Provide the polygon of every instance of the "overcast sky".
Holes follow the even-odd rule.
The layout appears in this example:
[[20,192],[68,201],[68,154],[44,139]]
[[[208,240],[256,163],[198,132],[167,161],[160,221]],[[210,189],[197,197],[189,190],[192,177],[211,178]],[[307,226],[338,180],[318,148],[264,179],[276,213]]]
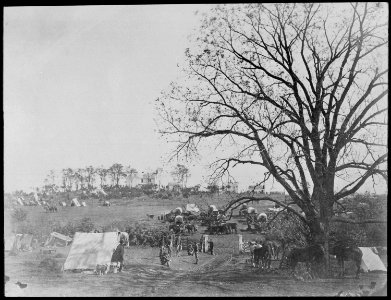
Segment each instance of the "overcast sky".
[[[209,9],[209,5],[150,5],[146,6],[80,6],[58,7],[4,7],[4,191],[41,186],[45,177],[51,169],[59,171],[67,167],[78,168],[90,165],[108,167],[114,163],[133,166],[140,171],[159,167],[170,168],[166,163],[170,147],[160,138],[153,120],[155,116],[153,102],[159,95],[178,76],[186,47],[190,47],[187,37],[199,25],[200,13]],[[258,171],[251,174],[246,170],[238,174],[238,179],[242,187],[255,182],[263,172]],[[207,174],[203,166],[189,165],[192,175],[189,184],[194,184]]]

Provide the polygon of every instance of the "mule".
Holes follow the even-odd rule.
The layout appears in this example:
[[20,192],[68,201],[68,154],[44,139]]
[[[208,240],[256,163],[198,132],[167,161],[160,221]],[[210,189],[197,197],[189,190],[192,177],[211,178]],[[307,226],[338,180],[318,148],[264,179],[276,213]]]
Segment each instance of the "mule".
[[263,245],[263,246],[259,248],[255,248],[253,252],[254,257],[253,266],[270,269],[271,260],[270,259],[271,256],[270,247],[266,245]]
[[322,245],[318,244],[314,244],[303,248],[293,248],[290,252],[287,257],[287,264],[289,268],[291,268],[292,273],[294,272],[296,267],[299,262],[305,262],[308,269],[308,265],[314,263],[312,262],[320,263],[324,263],[325,261],[325,252]]
[[235,230],[235,234],[237,234],[237,223],[226,223],[227,227],[229,231],[229,233],[233,233]]
[[356,270],[356,278],[359,278],[359,276],[361,268],[361,262],[363,254],[361,250],[357,247],[353,246],[349,246],[339,243],[334,246],[330,248],[330,253],[331,255],[335,255],[340,269],[338,276],[343,278],[345,274],[345,272],[344,261],[349,260],[353,260],[355,263],[357,269]]

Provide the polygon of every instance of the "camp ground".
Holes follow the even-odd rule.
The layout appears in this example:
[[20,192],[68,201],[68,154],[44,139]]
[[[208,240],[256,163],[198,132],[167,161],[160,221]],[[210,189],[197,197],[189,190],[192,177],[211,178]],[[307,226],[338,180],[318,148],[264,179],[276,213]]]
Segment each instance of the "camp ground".
[[69,270],[94,270],[97,265],[101,265],[110,264],[113,253],[118,244],[118,232],[94,233],[87,233],[77,232],[74,237],[69,253],[64,264],[64,271]]
[[46,247],[55,246],[60,247],[64,247],[66,246],[72,242],[72,238],[70,238],[70,237],[56,232],[52,232],[47,240],[44,245]]

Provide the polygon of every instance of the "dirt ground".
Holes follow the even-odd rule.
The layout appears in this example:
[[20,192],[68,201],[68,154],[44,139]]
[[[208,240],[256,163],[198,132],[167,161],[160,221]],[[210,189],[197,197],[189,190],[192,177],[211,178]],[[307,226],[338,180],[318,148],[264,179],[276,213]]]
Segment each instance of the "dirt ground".
[[[102,296],[253,296],[333,296],[342,290],[358,291],[359,285],[369,286],[371,282],[375,282],[378,289],[385,285],[387,281],[387,274],[362,273],[360,279],[354,279],[352,276],[344,279],[316,279],[304,281],[299,281],[278,269],[279,261],[273,261],[271,270],[265,271],[253,268],[246,260],[250,256],[238,253],[238,236],[235,234],[212,236],[217,254],[213,256],[208,253],[201,253],[199,257],[199,264],[196,266],[194,256],[188,256],[184,250],[179,257],[173,256],[170,268],[161,265],[158,255],[159,248],[131,246],[125,250],[125,268],[122,273],[115,274],[111,273],[101,276],[83,273],[49,271],[39,266],[41,261],[49,256],[55,259],[60,267],[64,263],[70,247],[58,248],[56,254],[46,255],[39,254],[39,249],[29,252],[22,252],[15,256],[11,256],[9,252],[5,252],[5,275],[9,276],[11,284],[19,281],[28,285],[25,289],[20,290],[19,296],[26,296],[30,297],[39,296],[79,296],[83,297]],[[175,203],[165,203],[153,204],[143,200],[137,200],[126,206],[116,205],[106,208],[93,205],[82,208],[69,207],[60,209],[55,215],[42,212],[39,207],[29,207],[29,218],[35,221],[41,219],[43,223],[52,218],[64,222],[87,216],[100,225],[110,220],[117,219],[137,220],[144,219],[147,213],[159,214],[168,209],[172,209]],[[242,234],[245,241],[257,238],[256,234],[251,234],[247,232],[237,232]],[[200,231],[190,237],[194,240],[199,240],[203,229],[201,226]],[[244,229],[246,225],[241,225],[239,229]],[[158,222],[156,219],[149,222]]]
[[[200,263],[196,266],[194,256],[189,256],[183,251],[179,257],[174,257],[170,268],[160,265],[157,248],[143,247],[129,247],[125,254],[125,270],[121,273],[111,273],[101,276],[81,273],[63,272],[51,272],[39,267],[40,260],[50,255],[41,256],[38,251],[20,253],[17,257],[6,254],[5,261],[5,274],[11,278],[11,282],[19,281],[29,285],[23,290],[23,296],[171,296],[334,296],[339,290],[358,290],[359,284],[368,285],[375,280],[379,288],[385,284],[387,280],[386,274],[363,273],[360,279],[352,279],[354,278],[300,281],[279,273],[276,269],[265,271],[253,269],[245,260],[246,255],[239,255],[225,254],[217,248],[217,255],[213,256],[208,253],[200,253]],[[69,247],[58,249],[57,254],[61,253],[63,257],[55,259],[60,263],[64,263]]]

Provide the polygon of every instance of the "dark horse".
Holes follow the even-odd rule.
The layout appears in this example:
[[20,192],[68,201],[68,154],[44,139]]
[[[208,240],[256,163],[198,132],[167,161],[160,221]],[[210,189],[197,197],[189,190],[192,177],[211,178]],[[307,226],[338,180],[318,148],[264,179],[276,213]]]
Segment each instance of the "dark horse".
[[356,273],[356,278],[359,278],[361,262],[363,254],[361,250],[358,247],[354,246],[343,245],[342,243],[338,243],[336,244],[330,248],[330,253],[331,255],[335,255],[339,265],[340,269],[339,277],[344,277],[345,271],[344,265],[344,261],[349,260],[353,260],[355,263],[357,268]]
[[308,263],[314,263],[312,262],[320,263],[324,263],[325,261],[325,253],[322,245],[318,244],[314,244],[303,248],[295,248],[291,250],[287,257],[287,264],[289,268],[291,268],[292,272],[294,272],[296,265],[300,262],[305,262],[308,268]]

